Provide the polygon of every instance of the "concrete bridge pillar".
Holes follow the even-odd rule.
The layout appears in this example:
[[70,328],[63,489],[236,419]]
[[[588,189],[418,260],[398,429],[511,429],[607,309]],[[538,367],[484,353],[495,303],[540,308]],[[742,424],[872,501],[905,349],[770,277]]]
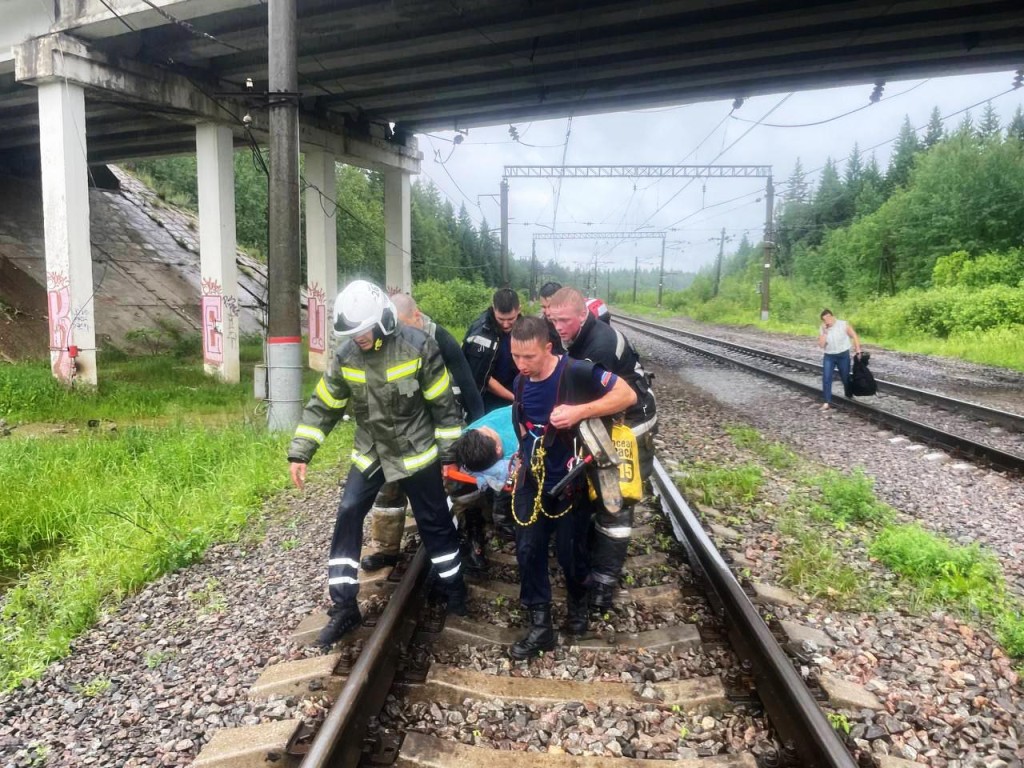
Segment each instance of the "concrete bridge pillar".
[[411,262],[411,187],[409,174],[396,169],[384,170],[385,261],[386,285],[388,292],[402,291],[410,294],[412,287]]
[[305,195],[307,266],[307,307],[309,339],[309,367],[315,370],[325,371],[329,360],[329,341],[333,320],[333,307],[337,292],[337,232],[336,209],[330,201],[336,199],[337,191],[335,157],[332,153],[316,150],[305,150],[305,174],[308,184]]
[[97,384],[93,270],[90,237],[90,218],[84,89],[79,85],[58,80],[38,84],[41,174],[51,367],[54,375],[65,383]]
[[196,126],[197,168],[201,273],[201,327],[205,372],[227,383],[239,382],[239,312],[236,255],[236,233],[232,130],[227,127],[205,122]]

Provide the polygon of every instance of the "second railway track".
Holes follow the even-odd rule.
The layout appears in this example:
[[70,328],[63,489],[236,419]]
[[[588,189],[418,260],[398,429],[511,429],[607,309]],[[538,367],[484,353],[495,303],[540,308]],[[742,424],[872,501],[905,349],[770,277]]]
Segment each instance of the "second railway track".
[[[834,396],[834,403],[862,417],[929,444],[941,447],[955,454],[991,465],[995,468],[1019,473],[1024,471],[1024,416],[987,407],[937,393],[879,380],[879,397],[869,404],[862,399]],[[637,318],[617,316],[615,323],[666,343],[773,380],[820,398],[820,365],[725,341]]]

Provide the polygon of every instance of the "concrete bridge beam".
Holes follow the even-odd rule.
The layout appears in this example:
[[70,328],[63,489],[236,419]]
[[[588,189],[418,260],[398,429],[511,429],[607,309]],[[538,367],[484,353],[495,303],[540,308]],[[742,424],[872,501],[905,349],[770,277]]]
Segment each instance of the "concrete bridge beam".
[[337,290],[337,210],[333,202],[337,197],[335,156],[327,152],[306,149],[305,154],[305,174],[308,184],[305,193],[307,269],[307,307],[309,342],[309,367],[315,370],[325,371],[329,360],[329,340],[333,322],[332,313]]
[[396,170],[386,170],[384,174],[385,262],[385,282],[388,290],[411,293],[412,287],[411,262],[411,184],[409,174]]
[[201,330],[205,372],[225,382],[236,383],[240,380],[239,361],[239,311],[236,257],[236,233],[232,131],[228,127],[206,123],[196,126],[196,142],[201,280]]
[[97,385],[93,268],[90,238],[89,199],[84,90],[77,85],[56,80],[38,84],[38,102],[40,125],[40,153],[49,328],[52,371],[57,378],[70,386],[73,382]]

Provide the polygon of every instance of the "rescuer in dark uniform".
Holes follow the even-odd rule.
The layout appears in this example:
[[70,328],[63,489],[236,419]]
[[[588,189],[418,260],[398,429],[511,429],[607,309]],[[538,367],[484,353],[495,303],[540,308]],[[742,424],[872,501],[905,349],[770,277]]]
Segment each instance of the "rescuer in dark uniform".
[[[654,441],[657,425],[656,406],[649,375],[643,369],[639,356],[623,334],[606,323],[597,320],[589,310],[582,294],[575,289],[566,287],[551,296],[547,315],[558,331],[568,355],[574,359],[589,360],[625,380],[637,395],[637,401],[625,412],[625,424],[631,428],[637,439],[642,478],[646,480],[653,469]],[[632,530],[633,509],[625,505],[620,512],[613,515],[599,505],[594,522],[594,544],[591,559],[591,605],[599,609],[609,607],[625,559]]]

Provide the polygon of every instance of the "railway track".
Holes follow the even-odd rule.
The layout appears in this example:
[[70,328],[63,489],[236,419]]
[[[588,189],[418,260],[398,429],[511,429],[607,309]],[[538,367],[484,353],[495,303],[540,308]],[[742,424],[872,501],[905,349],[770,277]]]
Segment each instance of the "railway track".
[[[659,462],[653,478],[661,504],[640,509],[622,589],[612,610],[592,618],[590,634],[531,662],[511,662],[504,650],[523,630],[514,626],[518,589],[510,543],[492,552],[490,578],[471,582],[471,617],[445,619],[439,608],[427,606],[426,557],[421,548],[404,570],[372,628],[364,627],[335,654],[300,662],[308,671],[290,675],[268,670],[264,676],[279,680],[296,695],[321,690],[337,693],[316,734],[295,722],[275,725],[280,745],[267,747],[258,731],[215,738],[198,757],[195,766],[273,764],[314,768],[364,765],[442,768],[454,765],[508,768],[524,757],[540,768],[588,768],[612,764],[627,768],[653,768],[653,759],[681,761],[689,768],[855,767],[857,762],[818,704],[831,693],[822,686],[811,692],[782,648],[800,645],[779,626],[768,627],[739,583]],[[304,627],[314,633],[319,623]]]
[[[847,398],[835,393],[832,403],[866,419],[930,445],[938,446],[956,455],[990,465],[997,469],[1018,473],[1024,470],[1024,417],[940,394],[877,379],[879,394],[870,404],[863,399]],[[616,323],[666,343],[773,380],[817,398],[820,397],[821,365],[627,316],[616,316]]]

